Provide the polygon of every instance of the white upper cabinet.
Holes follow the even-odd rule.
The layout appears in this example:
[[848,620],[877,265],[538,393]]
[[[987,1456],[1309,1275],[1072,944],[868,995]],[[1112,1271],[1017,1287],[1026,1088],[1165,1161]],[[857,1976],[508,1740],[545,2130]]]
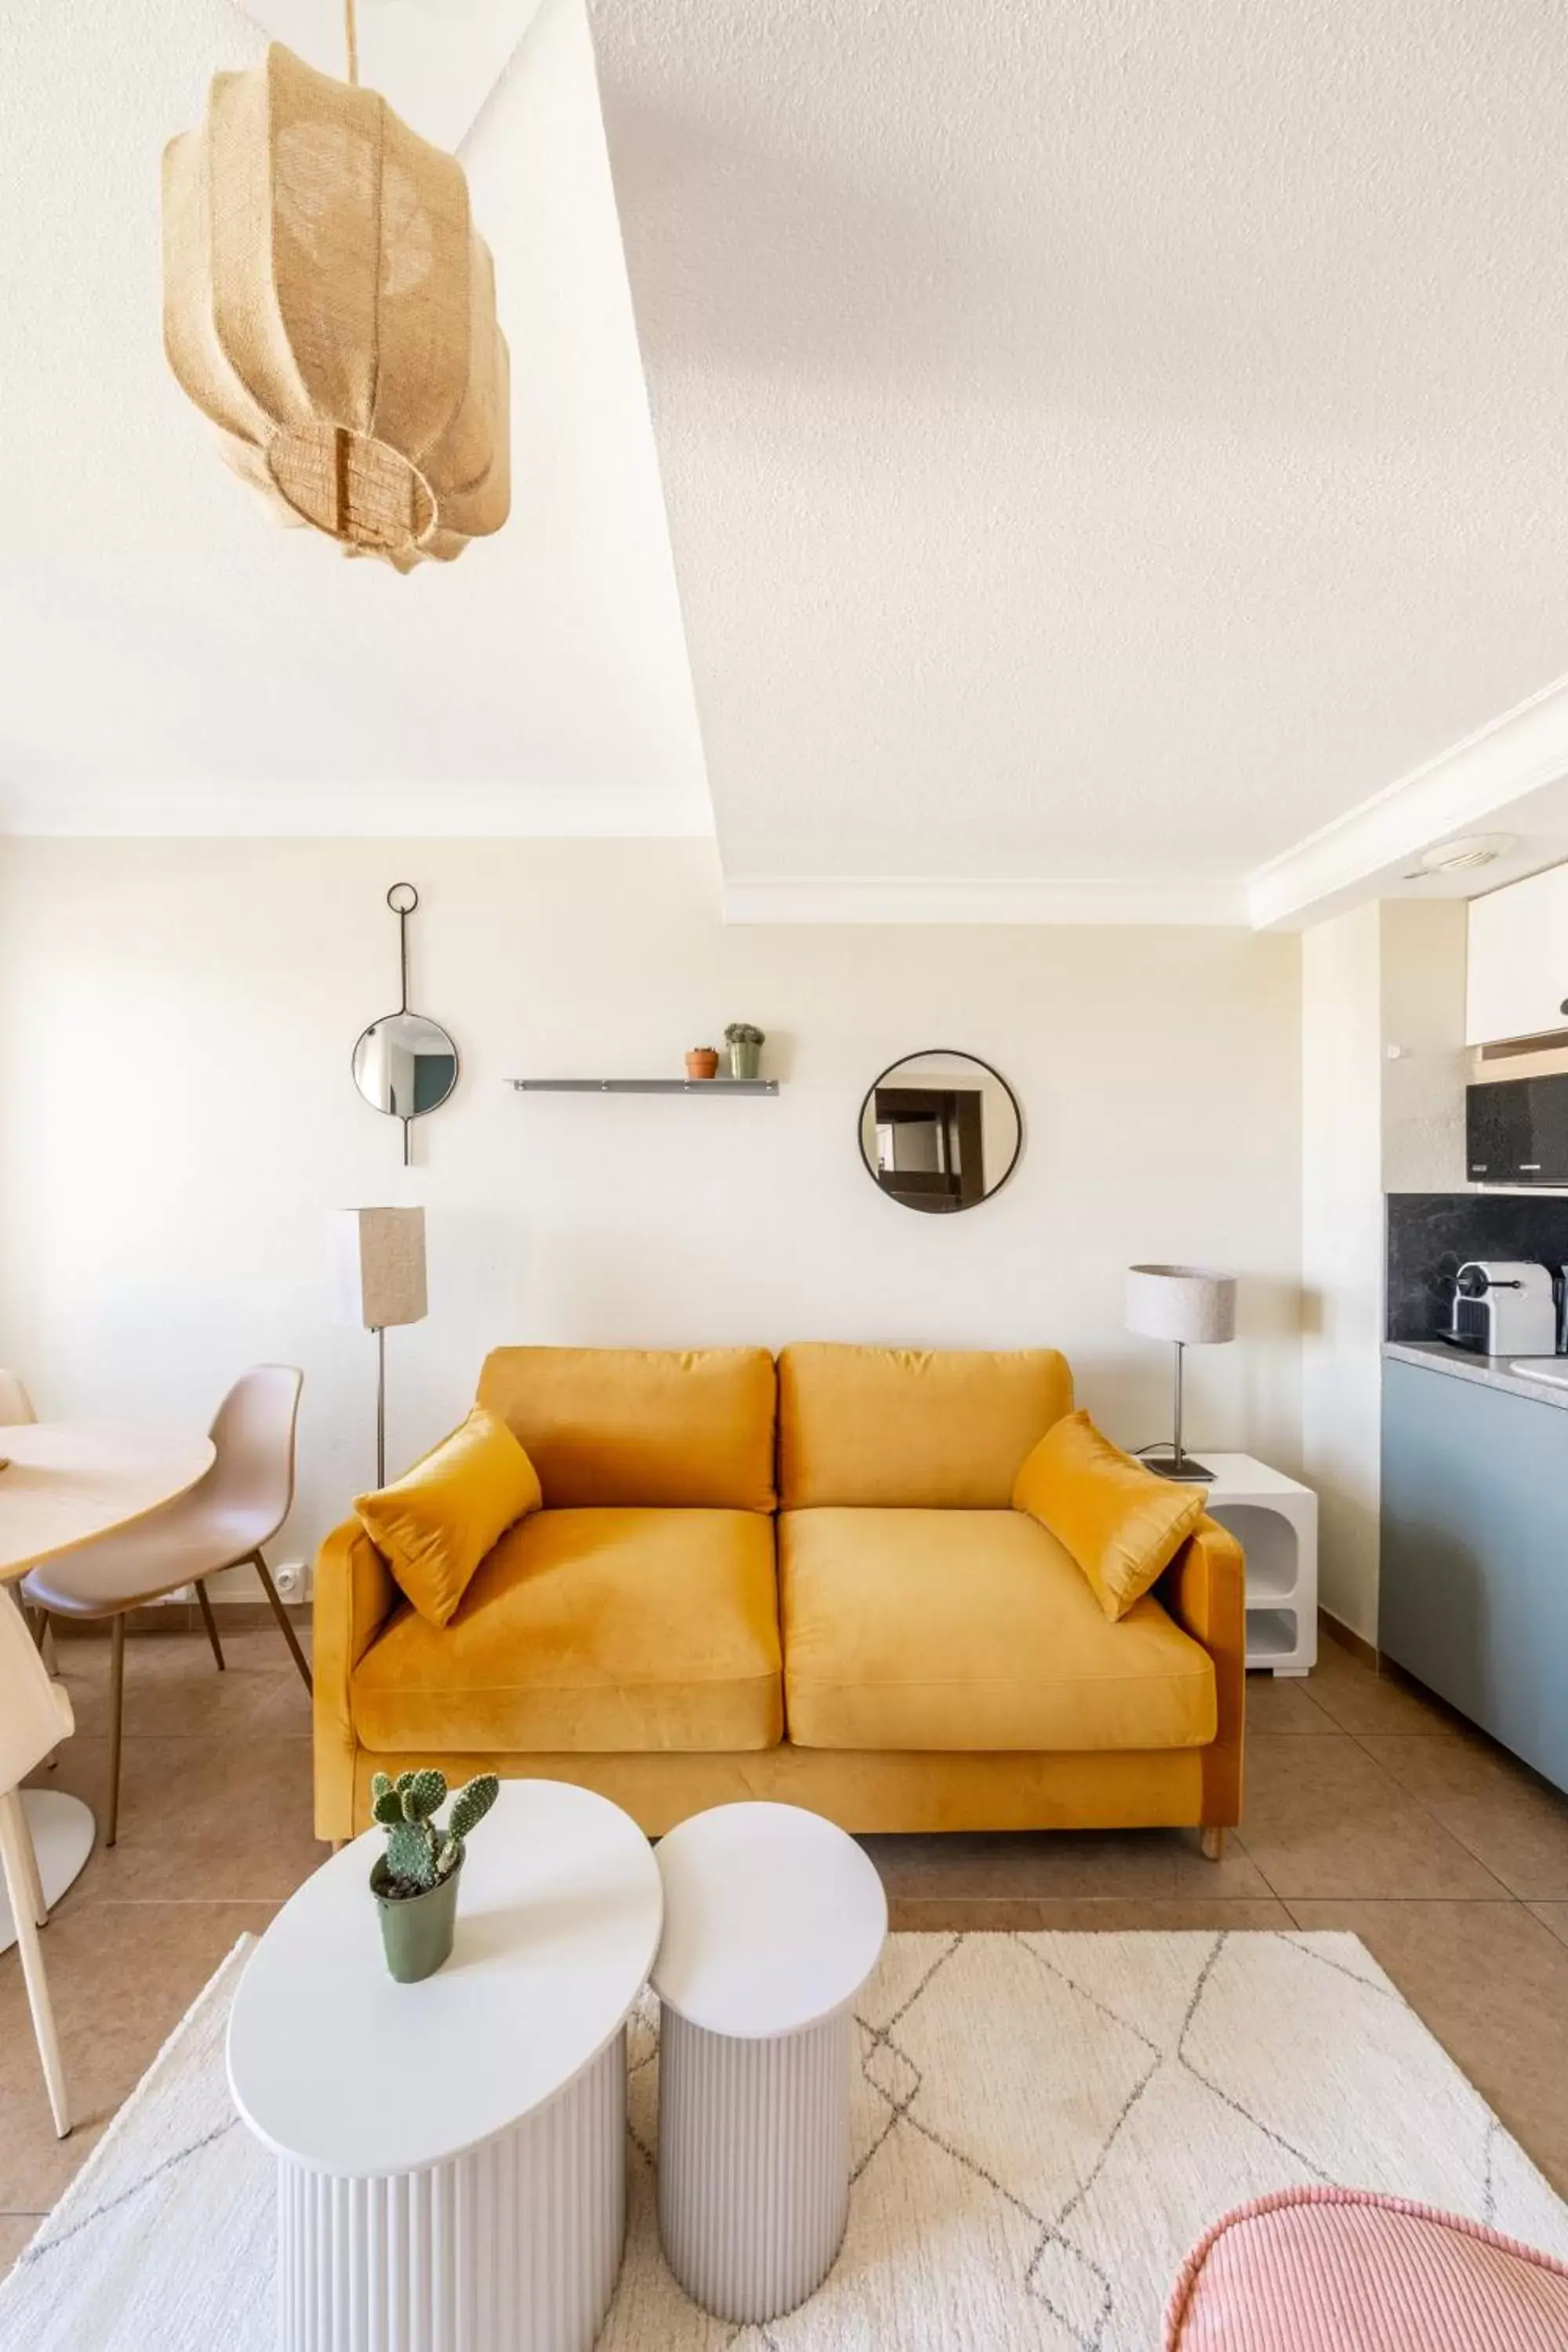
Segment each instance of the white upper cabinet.
[[1467,992],[1467,1043],[1478,1045],[1568,1030],[1568,865],[1557,866],[1469,902]]

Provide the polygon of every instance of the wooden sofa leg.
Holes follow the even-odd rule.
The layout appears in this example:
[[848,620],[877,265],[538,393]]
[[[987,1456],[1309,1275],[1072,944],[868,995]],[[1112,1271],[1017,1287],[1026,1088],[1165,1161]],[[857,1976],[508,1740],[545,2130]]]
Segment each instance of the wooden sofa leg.
[[1217,1863],[1223,1860],[1226,1830],[1222,1826],[1204,1826],[1201,1831],[1201,1850],[1205,1858],[1211,1862]]

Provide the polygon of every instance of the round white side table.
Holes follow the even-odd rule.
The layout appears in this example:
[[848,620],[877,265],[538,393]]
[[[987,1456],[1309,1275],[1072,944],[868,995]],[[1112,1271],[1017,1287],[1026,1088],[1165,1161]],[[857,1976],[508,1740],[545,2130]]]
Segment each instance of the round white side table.
[[844,2239],[849,2203],[852,2002],[877,1964],[887,1933],[887,1902],[876,1868],[850,1837],[818,1816],[788,1805],[747,1802],[723,1806],[687,1820],[657,1850],[665,1895],[665,1930],[652,1979],[660,2000],[658,2211],[662,2243],[674,2275],[697,2303],[724,2320],[757,2323],[781,2316],[805,2300],[829,2272]]
[[426,1982],[400,1986],[386,1972],[368,1873],[384,1841],[377,1829],[353,1842],[300,1887],[262,1937],[237,1989],[228,2032],[229,2084],[243,2119],[279,2158],[279,2347],[294,2352],[588,2352],[602,2326],[618,2274],[626,2231],[626,2016],[646,1981],[660,1935],[661,1886],[651,1848],[627,1815],[596,1794],[553,1781],[510,1781],[467,1846],[453,1957]]

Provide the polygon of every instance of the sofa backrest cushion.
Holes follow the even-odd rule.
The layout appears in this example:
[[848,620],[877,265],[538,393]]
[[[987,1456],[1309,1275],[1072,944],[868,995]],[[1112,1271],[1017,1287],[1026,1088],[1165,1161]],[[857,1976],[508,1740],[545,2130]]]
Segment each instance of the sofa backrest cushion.
[[780,1480],[782,1507],[1007,1508],[1019,1470],[1041,1435],[1073,1407],[1071,1373],[1064,1357],[1055,1350],[938,1351],[813,1343],[787,1346],[779,1358]]
[[684,1351],[521,1347],[491,1350],[481,1370],[477,1400],[502,1419],[523,1446],[539,1475],[547,1508],[612,1507],[717,1507],[770,1512],[774,1507],[776,1377],[772,1355],[764,1349],[735,1348]]

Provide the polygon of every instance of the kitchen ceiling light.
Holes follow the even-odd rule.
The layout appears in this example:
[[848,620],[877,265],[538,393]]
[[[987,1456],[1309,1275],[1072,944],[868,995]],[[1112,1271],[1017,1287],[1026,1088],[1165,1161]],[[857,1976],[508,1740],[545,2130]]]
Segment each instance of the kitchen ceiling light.
[[472,226],[462,166],[414,134],[375,93],[356,87],[351,5],[348,83],[317,72],[278,43],[256,69],[214,76],[205,124],[170,142],[163,163],[164,341],[170,363],[184,390],[217,428],[224,458],[261,494],[277,519],[331,535],[350,556],[376,556],[405,573],[423,560],[448,561],[505,522],[510,509],[508,352],[496,321],[492,257]]
[[1520,835],[1514,833],[1468,833],[1460,842],[1438,842],[1436,849],[1422,849],[1419,870],[1429,875],[1468,875],[1479,866],[1493,866],[1510,851]]
[[1407,879],[1468,872],[1492,864],[1517,845],[1517,836],[1506,833],[1489,835],[1468,836],[1439,845],[1422,852],[1417,868]]

